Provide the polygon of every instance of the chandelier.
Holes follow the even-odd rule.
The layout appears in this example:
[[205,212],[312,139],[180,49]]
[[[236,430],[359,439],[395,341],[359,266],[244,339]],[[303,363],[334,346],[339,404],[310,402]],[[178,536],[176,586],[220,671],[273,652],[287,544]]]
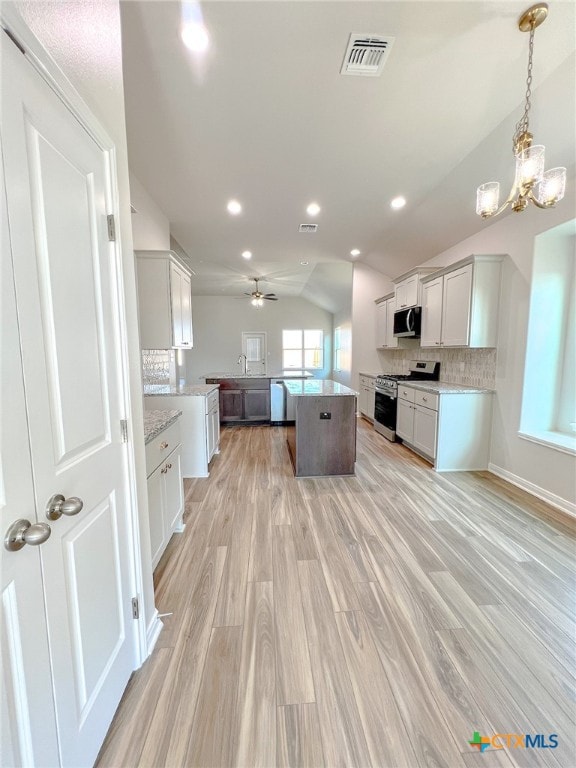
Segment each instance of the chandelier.
[[527,10],[520,18],[518,24],[520,31],[529,33],[529,50],[524,113],[516,126],[513,138],[513,151],[516,161],[515,180],[508,197],[503,204],[499,205],[500,182],[488,182],[478,187],[477,196],[476,213],[486,219],[499,214],[509,206],[516,212],[524,211],[529,201],[539,208],[547,209],[553,206],[564,197],[566,178],[566,168],[559,167],[544,171],[545,146],[532,144],[533,137],[529,130],[529,113],[531,105],[532,64],[534,41],[534,31],[546,18],[549,9],[546,3],[538,3]]

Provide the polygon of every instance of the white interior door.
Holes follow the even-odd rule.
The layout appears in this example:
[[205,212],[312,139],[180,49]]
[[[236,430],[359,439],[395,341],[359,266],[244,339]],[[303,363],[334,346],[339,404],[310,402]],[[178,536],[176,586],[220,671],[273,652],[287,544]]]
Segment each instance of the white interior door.
[[[0,621],[1,631],[1,739],[0,764],[6,768],[14,766],[58,765],[59,761],[42,584],[39,546],[26,545],[17,551],[2,550]],[[3,178],[0,176],[1,288],[0,344],[1,354],[0,377],[0,525],[3,540],[10,525],[18,520],[26,520],[34,526],[36,519],[20,352]]]
[[[40,548],[40,552],[61,765],[66,768],[92,765],[134,665],[132,628],[126,446],[121,442],[122,386],[120,367],[115,249],[107,240],[107,214],[111,212],[111,164],[108,152],[101,149],[16,48],[7,43],[3,59],[2,113],[7,205],[14,266],[16,303],[22,360],[36,515],[45,522],[48,500],[56,494],[80,498],[84,506],[69,504],[68,513],[50,521],[52,535]],[[32,565],[30,579],[37,578]]]
[[267,372],[267,355],[266,332],[242,332],[242,350],[246,357],[247,372],[252,374],[265,376]]

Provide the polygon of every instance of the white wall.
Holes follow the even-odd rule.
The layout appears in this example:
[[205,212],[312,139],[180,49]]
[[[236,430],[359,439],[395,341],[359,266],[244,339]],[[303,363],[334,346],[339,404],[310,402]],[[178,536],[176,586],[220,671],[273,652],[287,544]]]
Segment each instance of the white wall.
[[132,216],[133,245],[135,250],[170,250],[170,227],[169,220],[153,199],[149,193],[132,172],[130,172],[130,182],[131,204],[136,209]]
[[248,299],[224,296],[192,296],[194,349],[182,352],[185,359],[186,382],[194,384],[207,373],[240,371],[237,361],[242,350],[241,339],[242,332],[263,331],[267,333],[268,375],[281,371],[282,362],[282,330],[303,328],[324,330],[324,369],[315,373],[316,377],[329,377],[331,373],[331,356],[333,315],[301,298],[282,298],[277,302],[267,302],[260,311],[252,307]]
[[[154,598],[150,552],[142,406],[141,361],[138,338],[136,290],[130,207],[130,195],[124,101],[119,0],[55,0],[51,2],[16,2],[14,6],[37,38],[63,72],[103,126],[115,144],[120,212],[117,231],[123,262],[124,294],[126,306],[126,325],[129,345],[128,356],[131,415],[129,427],[135,462],[137,503],[140,516],[140,528],[143,580],[142,608],[146,624],[150,627],[154,614]],[[88,34],[89,30],[98,30],[98,34]]]
[[352,330],[352,317],[351,306],[334,313],[333,320],[334,329],[340,328],[340,366],[339,370],[333,370],[332,375],[332,379],[339,382],[344,385],[354,388],[352,380],[352,351],[353,347]]
[[522,213],[512,213],[486,226],[482,231],[440,254],[425,264],[442,266],[452,263],[470,254],[506,253],[510,255],[503,265],[496,380],[496,391],[491,448],[491,469],[526,487],[569,511],[574,509],[575,497],[576,457],[549,447],[522,439],[518,435],[522,396],[535,236],[573,218],[575,208],[574,187],[572,183],[564,200],[554,209],[543,211],[531,207]]
[[392,291],[394,287],[390,277],[379,272],[364,264],[355,263],[353,274],[352,325],[352,387],[358,388],[358,372],[378,374],[382,371],[382,364],[376,346],[376,311],[374,301]]

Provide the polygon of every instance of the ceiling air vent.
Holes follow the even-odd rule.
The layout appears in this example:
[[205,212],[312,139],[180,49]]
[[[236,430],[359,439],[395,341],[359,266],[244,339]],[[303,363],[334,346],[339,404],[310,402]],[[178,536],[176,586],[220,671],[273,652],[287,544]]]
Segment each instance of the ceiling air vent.
[[340,74],[362,76],[379,76],[386,60],[395,38],[389,36],[355,33],[351,33]]
[[314,233],[318,230],[318,225],[316,224],[310,224],[306,223],[304,224],[300,224],[299,228],[299,232],[310,233]]

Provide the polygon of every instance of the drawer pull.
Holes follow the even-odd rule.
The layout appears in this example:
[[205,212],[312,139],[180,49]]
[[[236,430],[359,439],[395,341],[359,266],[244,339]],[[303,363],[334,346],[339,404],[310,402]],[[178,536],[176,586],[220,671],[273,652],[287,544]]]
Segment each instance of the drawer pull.
[[424,402],[427,402],[427,397],[423,396],[422,399]]
[[167,473],[167,468],[165,467],[164,466],[161,470],[161,474],[163,474]]
[[167,464],[167,469],[171,469],[172,468],[172,464],[170,463]]
[[169,443],[164,441],[160,445],[160,449],[162,450],[166,449],[169,445]]

